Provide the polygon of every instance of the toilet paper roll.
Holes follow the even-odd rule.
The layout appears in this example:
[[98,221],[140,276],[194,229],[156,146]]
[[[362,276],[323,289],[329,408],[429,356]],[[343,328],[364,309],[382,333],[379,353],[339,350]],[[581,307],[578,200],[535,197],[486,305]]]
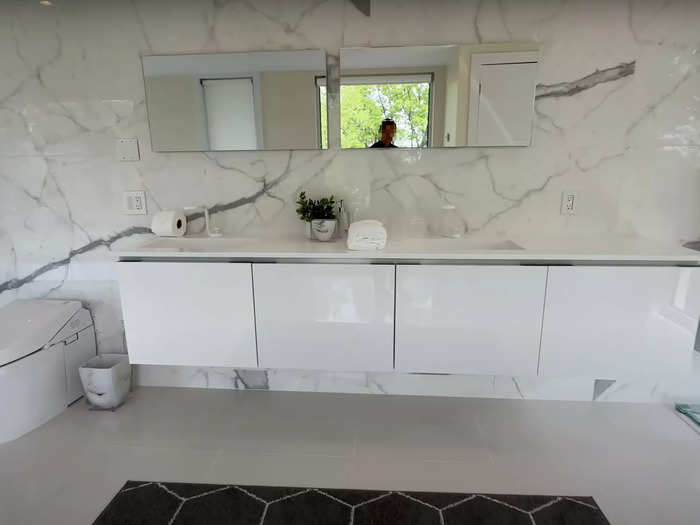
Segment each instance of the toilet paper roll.
[[151,228],[154,234],[161,236],[174,237],[185,235],[187,220],[182,210],[168,210],[159,212],[154,216]]

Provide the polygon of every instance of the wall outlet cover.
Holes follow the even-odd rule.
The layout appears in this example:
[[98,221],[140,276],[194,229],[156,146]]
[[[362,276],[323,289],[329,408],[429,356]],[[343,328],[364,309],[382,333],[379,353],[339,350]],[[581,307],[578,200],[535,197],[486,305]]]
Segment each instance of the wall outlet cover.
[[138,138],[118,138],[116,145],[116,153],[118,161],[140,161],[140,156],[138,142]]
[[560,213],[563,215],[575,215],[577,210],[579,198],[578,192],[574,191],[563,191],[562,195]]
[[147,207],[145,191],[128,191],[124,193],[124,213],[128,215],[147,215]]

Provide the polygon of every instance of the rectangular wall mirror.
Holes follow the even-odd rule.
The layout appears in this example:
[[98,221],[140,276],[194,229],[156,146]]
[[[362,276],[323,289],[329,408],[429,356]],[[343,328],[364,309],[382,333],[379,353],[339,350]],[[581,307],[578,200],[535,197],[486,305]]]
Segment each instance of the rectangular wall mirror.
[[531,144],[537,66],[539,54],[535,44],[523,43],[416,46],[371,48],[345,48],[340,51],[341,81],[341,147],[346,148],[502,146],[527,146]]
[[289,51],[147,56],[143,57],[144,80],[152,149],[159,152],[186,151],[312,149],[327,147],[326,104],[325,80],[326,66],[325,52],[319,50]]

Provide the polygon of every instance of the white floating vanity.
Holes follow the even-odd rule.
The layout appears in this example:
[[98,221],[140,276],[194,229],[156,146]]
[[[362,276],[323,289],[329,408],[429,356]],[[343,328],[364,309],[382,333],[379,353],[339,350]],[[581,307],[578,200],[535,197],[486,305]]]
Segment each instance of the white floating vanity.
[[382,252],[349,252],[343,244],[295,240],[206,238],[155,239],[144,246],[120,253],[117,267],[130,362],[140,364],[249,368],[272,368],[506,375],[584,376],[609,379],[690,373],[699,357],[700,277],[700,252],[658,245],[641,239],[616,237],[584,242],[579,240],[522,242],[431,239],[392,241]]

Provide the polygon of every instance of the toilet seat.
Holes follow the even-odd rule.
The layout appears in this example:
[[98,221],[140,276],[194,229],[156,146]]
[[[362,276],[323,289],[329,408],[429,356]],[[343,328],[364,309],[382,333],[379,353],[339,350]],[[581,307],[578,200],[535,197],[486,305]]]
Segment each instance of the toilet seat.
[[51,341],[54,337],[82,307],[81,302],[75,301],[40,300],[17,300],[0,310],[0,367],[4,366],[41,349]]

